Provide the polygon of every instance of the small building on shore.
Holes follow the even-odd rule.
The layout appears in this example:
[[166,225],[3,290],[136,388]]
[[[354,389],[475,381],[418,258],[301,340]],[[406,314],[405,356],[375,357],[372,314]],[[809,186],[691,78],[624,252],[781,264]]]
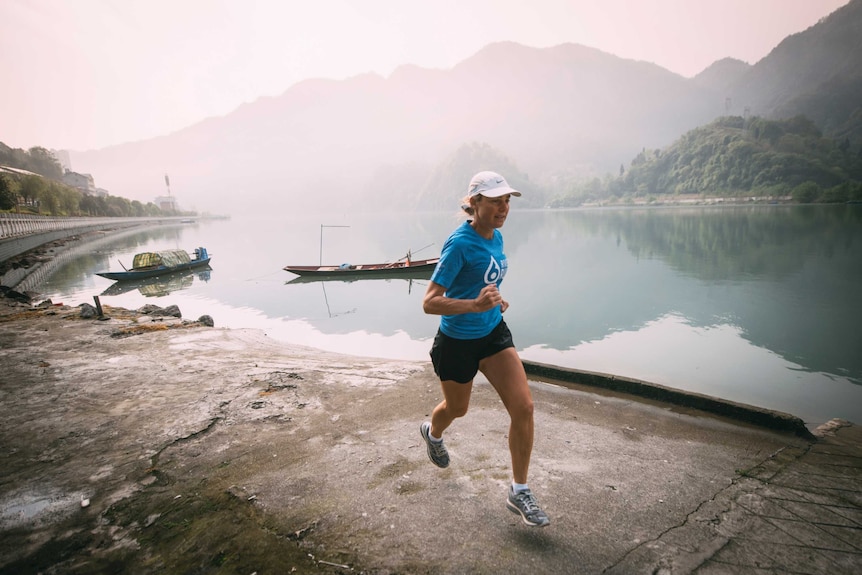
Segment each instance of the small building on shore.
[[62,178],[63,183],[69,186],[77,189],[84,193],[91,194],[96,190],[93,176],[89,174],[82,174],[66,170]]
[[160,196],[156,198],[155,203],[158,208],[164,212],[176,212],[178,208],[175,197],[169,195],[167,196]]

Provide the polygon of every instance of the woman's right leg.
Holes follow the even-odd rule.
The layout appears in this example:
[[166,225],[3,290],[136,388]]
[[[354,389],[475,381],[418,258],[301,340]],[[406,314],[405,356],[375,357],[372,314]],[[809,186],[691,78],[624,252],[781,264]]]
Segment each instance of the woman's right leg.
[[446,381],[441,381],[441,385],[444,399],[433,409],[431,420],[431,435],[439,439],[455,418],[462,417],[467,413],[472,389],[473,381],[466,383],[459,383],[455,381],[448,380]]

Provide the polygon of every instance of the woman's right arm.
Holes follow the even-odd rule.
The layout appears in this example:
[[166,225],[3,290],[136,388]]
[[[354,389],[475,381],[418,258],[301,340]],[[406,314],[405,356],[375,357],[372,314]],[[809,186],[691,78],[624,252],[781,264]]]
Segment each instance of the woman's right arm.
[[476,299],[457,299],[445,297],[446,288],[432,281],[430,282],[423,300],[423,309],[426,314],[439,315],[453,315],[483,312],[493,308],[502,303],[502,298],[495,284],[484,286]]

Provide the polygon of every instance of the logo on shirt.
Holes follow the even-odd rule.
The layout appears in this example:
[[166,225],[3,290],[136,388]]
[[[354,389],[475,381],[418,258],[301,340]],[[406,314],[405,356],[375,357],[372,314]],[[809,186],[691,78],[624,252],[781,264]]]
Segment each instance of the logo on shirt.
[[504,273],[504,270],[494,257],[491,256],[488,268],[486,270],[484,276],[484,280],[486,284],[494,284],[501,280]]

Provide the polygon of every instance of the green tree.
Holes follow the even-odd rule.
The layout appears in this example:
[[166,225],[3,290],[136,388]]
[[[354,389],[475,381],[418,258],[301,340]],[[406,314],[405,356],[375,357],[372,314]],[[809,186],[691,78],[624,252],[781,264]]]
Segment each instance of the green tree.
[[140,201],[136,200],[132,200],[130,204],[133,216],[138,217],[146,215],[145,213],[145,209],[143,205]]
[[78,215],[80,212],[80,202],[82,198],[81,192],[69,186],[60,186],[60,205],[63,212],[68,215]]
[[40,176],[29,175],[22,178],[20,183],[19,194],[24,199],[27,204],[34,205],[46,187],[46,181]]
[[161,216],[163,215],[160,209],[157,205],[152,202],[148,202],[144,207],[145,215],[155,217]]
[[792,191],[792,196],[794,200],[800,203],[809,203],[815,200],[820,193],[820,187],[815,182],[807,181],[795,187]]
[[81,211],[90,216],[107,216],[107,206],[106,206],[103,198],[87,195],[83,195],[79,204]]
[[60,197],[59,186],[54,182],[47,182],[40,190],[37,197],[39,204],[40,212],[46,212],[47,214],[55,216],[60,215]]
[[131,202],[127,199],[115,196],[108,196],[106,200],[107,207],[107,211],[106,215],[113,217],[128,217],[133,215],[132,211]]
[[12,180],[4,175],[0,174],[0,209],[5,210],[10,210],[17,206],[17,194],[15,191]]
[[34,147],[29,149],[29,170],[54,180],[61,180],[63,173],[62,167],[51,152],[42,147]]
[[822,191],[817,200],[822,203],[844,203],[848,201],[850,197],[850,185],[848,181],[842,184]]

